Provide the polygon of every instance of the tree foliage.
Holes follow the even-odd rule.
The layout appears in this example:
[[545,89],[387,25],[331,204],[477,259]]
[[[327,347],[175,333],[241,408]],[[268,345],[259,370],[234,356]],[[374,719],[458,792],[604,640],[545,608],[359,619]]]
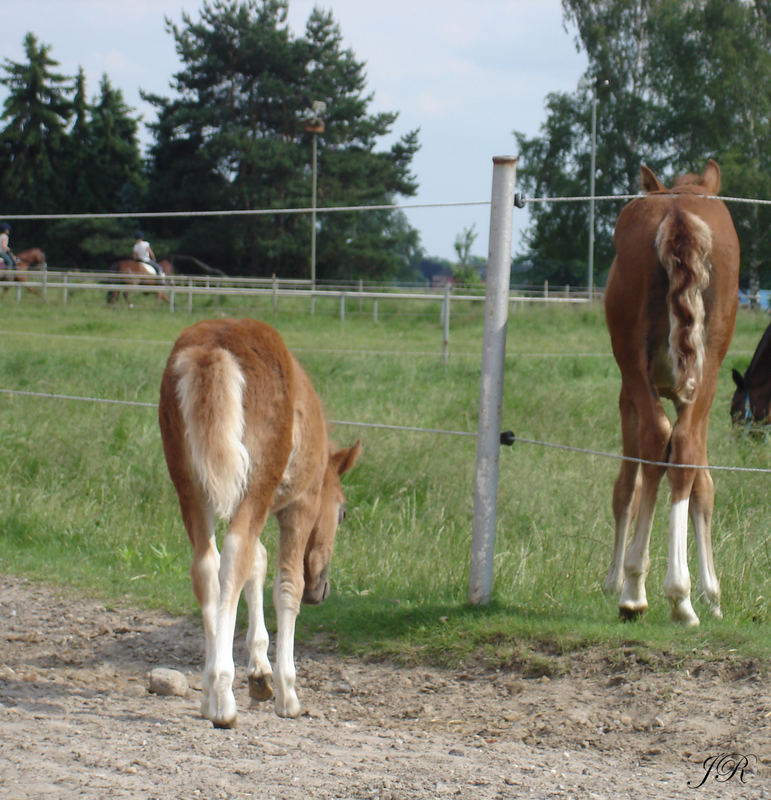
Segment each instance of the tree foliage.
[[[184,13],[181,27],[166,20],[184,68],[174,76],[175,99],[147,96],[159,111],[155,143],[151,151],[150,200],[154,207],[244,209],[307,208],[312,204],[312,137],[317,136],[317,206],[387,204],[398,195],[413,195],[417,187],[409,165],[418,148],[416,131],[409,133],[386,151],[376,151],[377,141],[389,134],[398,114],[367,112],[372,98],[366,91],[365,67],[343,43],[342,35],[331,14],[315,8],[308,20],[303,36],[293,36],[286,23],[286,0],[205,1],[198,20]],[[307,277],[309,273],[310,218],[302,213],[236,217],[228,223],[229,236],[223,238],[219,221],[203,221],[192,227],[169,222],[165,230],[210,263],[238,266],[243,273]],[[316,274],[320,277],[390,277],[404,271],[413,259],[419,240],[401,215],[388,212],[318,214]],[[324,103],[323,131],[313,133],[308,126],[313,101]]]
[[[596,91],[597,108],[596,195],[629,194],[639,192],[639,166],[646,162],[666,181],[685,171],[700,172],[710,156],[722,166],[724,195],[767,199],[771,194],[771,98],[767,88],[771,80],[771,49],[768,2],[760,0],[562,0],[566,22],[576,27],[578,48],[586,50],[589,66],[575,93],[555,93],[547,96],[547,118],[538,136],[531,139],[515,132],[521,158],[518,179],[528,195],[579,196],[588,194],[591,151],[591,110]],[[527,238],[530,260],[536,265],[558,260],[578,266],[571,283],[583,283],[588,249],[588,203],[533,204]],[[743,282],[771,281],[771,243],[768,237],[770,213],[761,205],[730,205],[742,243]],[[598,202],[595,253],[598,278],[602,281],[612,261],[612,229],[621,203]]]
[[[137,136],[138,123],[124,101],[121,91],[113,88],[106,74],[102,79],[98,96],[89,103],[84,73],[71,78],[54,71],[58,64],[51,56],[51,49],[29,32],[24,43],[26,62],[5,61],[1,82],[8,90],[1,119],[7,123],[0,133],[0,147],[5,165],[0,191],[0,208],[19,214],[48,214],[129,211],[141,210],[144,176]],[[44,246],[50,263],[106,268],[111,260],[124,252],[132,240],[128,228],[112,221],[63,220],[59,221],[24,220],[13,226],[13,245],[18,250],[31,246]]]
[[17,63],[6,60],[4,67],[6,74],[0,81],[10,91],[4,103],[3,119],[9,120],[0,137],[4,164],[2,188],[5,197],[14,198],[13,207],[22,213],[54,211],[64,189],[64,177],[58,163],[64,144],[68,122],[72,111],[72,105],[68,97],[72,89],[66,77],[51,70],[59,64],[50,57],[50,46],[40,44],[31,32],[26,37],[24,43],[26,63]]
[[[309,208],[312,203],[312,152],[317,137],[317,206],[390,205],[399,195],[412,196],[418,187],[410,166],[418,147],[417,131],[409,132],[385,149],[378,144],[392,132],[397,112],[371,112],[372,95],[367,92],[365,66],[343,42],[341,31],[330,13],[314,9],[301,36],[294,36],[287,26],[287,0],[216,0],[204,2],[198,16],[183,14],[179,25],[167,20],[182,67],[172,78],[173,97],[145,96],[157,109],[148,161],[142,159],[138,142],[138,119],[105,74],[94,97],[89,100],[83,70],[75,78],[58,74],[48,45],[40,45],[32,33],[25,40],[25,63],[4,62],[0,79],[9,91],[3,107],[0,149],[6,165],[0,192],[0,206],[7,213],[55,213],[169,211],[237,211],[261,209]],[[310,216],[297,213],[222,217],[160,218],[150,224],[155,252],[191,254],[230,273],[309,277]],[[420,259],[419,237],[401,212],[386,209],[364,213],[319,213],[316,226],[318,279],[374,277],[384,279],[409,274]],[[136,222],[125,220],[20,221],[13,230],[15,246],[43,245],[51,263],[107,268],[111,259],[129,254]],[[313,101],[324,102],[323,130],[311,131],[308,124]]]

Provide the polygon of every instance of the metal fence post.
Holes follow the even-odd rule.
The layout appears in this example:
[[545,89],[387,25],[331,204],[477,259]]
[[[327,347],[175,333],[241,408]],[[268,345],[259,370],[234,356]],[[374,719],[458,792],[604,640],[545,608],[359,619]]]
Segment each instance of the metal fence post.
[[488,258],[486,284],[486,297],[477,445],[477,451],[470,572],[469,599],[472,604],[486,604],[491,600],[492,591],[498,484],[498,475],[505,347],[511,262],[512,222],[517,158],[510,156],[494,157]]
[[449,348],[450,326],[450,285],[447,281],[445,288],[443,306],[443,363],[447,364],[449,360]]

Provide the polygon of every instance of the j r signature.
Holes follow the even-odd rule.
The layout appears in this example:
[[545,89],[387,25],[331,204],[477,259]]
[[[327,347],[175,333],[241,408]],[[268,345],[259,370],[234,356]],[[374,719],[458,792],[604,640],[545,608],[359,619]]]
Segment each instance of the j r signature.
[[694,785],[691,780],[687,781],[688,786],[695,789],[701,788],[712,775],[717,782],[726,782],[736,777],[745,784],[745,770],[749,768],[751,760],[757,761],[757,756],[752,754],[746,755],[735,753],[722,753],[707,757],[701,765],[705,771],[700,783]]

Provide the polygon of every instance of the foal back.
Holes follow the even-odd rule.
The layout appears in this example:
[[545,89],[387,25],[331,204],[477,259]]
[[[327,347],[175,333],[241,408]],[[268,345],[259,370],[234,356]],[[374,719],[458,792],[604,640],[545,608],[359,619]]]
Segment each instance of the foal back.
[[[691,606],[686,542],[688,514],[695,528],[700,564],[700,590],[715,615],[720,615],[719,586],[712,562],[710,529],[714,496],[711,478],[706,470],[660,465],[664,464],[707,465],[707,427],[719,369],[733,335],[738,293],[739,243],[726,205],[714,197],[720,188],[720,169],[710,160],[702,176],[683,176],[668,190],[647,167],[642,167],[642,182],[646,195],[627,204],[618,218],[614,239],[616,252],[605,294],[606,320],[622,381],[619,401],[624,456],[660,463],[642,465],[624,460],[615,484],[613,504],[616,527],[614,554],[604,589],[621,592],[619,611],[625,619],[646,611],[645,581],[649,568],[649,542],[658,483],[666,471],[671,489],[669,564],[663,587],[675,620],[694,625],[699,621]],[[670,422],[661,398],[674,401],[675,419]],[[627,534],[635,517],[634,533],[627,549]]]

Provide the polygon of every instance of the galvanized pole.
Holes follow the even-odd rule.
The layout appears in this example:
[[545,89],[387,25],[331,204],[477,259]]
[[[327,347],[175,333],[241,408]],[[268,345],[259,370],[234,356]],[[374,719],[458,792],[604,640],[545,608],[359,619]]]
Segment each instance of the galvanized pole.
[[596,136],[597,114],[597,86],[595,82],[593,91],[591,125],[591,146],[590,169],[590,194],[589,217],[589,237],[588,260],[588,284],[589,302],[593,300],[594,245],[595,231],[595,181],[596,159]]
[[315,305],[316,273],[316,221],[317,199],[317,135],[325,132],[325,126],[322,118],[327,106],[323,101],[317,100],[312,102],[312,107],[308,110],[309,116],[305,123],[305,131],[312,134],[312,194],[310,271],[311,285],[311,314],[313,314]]
[[599,89],[610,85],[610,81],[606,78],[596,77],[592,83],[592,91],[591,140],[590,178],[589,236],[588,267],[588,295],[591,303],[593,300],[594,260],[595,222],[595,182],[597,138],[597,118],[598,96]]
[[472,604],[485,604],[490,601],[492,592],[498,484],[498,475],[506,330],[508,311],[511,259],[512,225],[517,157],[501,156],[494,158],[488,261],[487,267],[484,336],[478,426],[477,451],[470,573],[469,599]]
[[450,285],[449,281],[445,283],[445,288],[443,306],[443,363],[447,364],[449,360],[449,348],[450,326]]
[[311,263],[311,287],[314,291],[316,287],[316,210],[317,188],[317,134],[314,130],[312,137],[312,202],[311,225],[311,253],[310,257]]

